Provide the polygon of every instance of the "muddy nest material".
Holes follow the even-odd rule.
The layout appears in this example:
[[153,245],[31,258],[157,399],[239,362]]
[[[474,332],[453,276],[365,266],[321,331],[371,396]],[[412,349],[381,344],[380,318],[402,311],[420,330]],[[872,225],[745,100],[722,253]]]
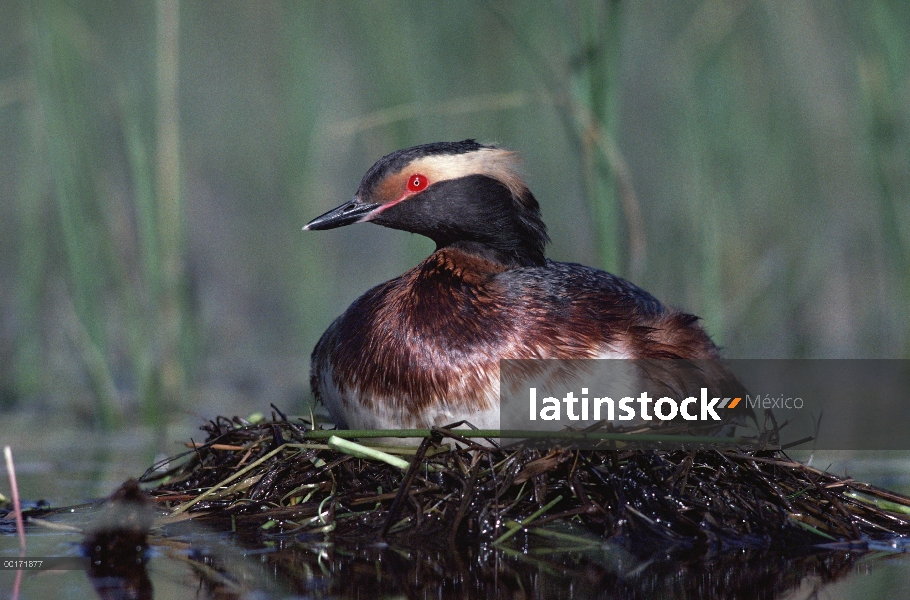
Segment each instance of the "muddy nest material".
[[832,475],[791,460],[784,452],[759,445],[603,443],[603,447],[582,449],[536,446],[526,442],[508,447],[481,446],[451,430],[435,428],[418,447],[382,448],[378,459],[364,458],[364,448],[348,447],[328,432],[306,428],[303,422],[292,422],[280,415],[277,420],[255,424],[221,417],[204,425],[207,441],[151,469],[141,478],[157,502],[171,510],[167,522],[191,518],[246,535],[317,537],[332,531],[336,539],[367,543],[382,538],[441,545],[472,540],[507,545],[539,538],[549,543],[590,545],[592,534],[638,551],[672,548],[711,552],[726,548],[766,548],[784,544],[791,550],[826,544],[857,548],[910,535],[910,498]]

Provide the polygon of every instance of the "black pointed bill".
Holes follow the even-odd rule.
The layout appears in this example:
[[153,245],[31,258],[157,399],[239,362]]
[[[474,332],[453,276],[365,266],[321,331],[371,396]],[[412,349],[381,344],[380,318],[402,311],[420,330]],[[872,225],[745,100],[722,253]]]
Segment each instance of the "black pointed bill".
[[363,221],[369,214],[380,206],[379,204],[365,203],[356,198],[349,202],[338,207],[314,219],[303,228],[305,230],[324,230],[336,228]]

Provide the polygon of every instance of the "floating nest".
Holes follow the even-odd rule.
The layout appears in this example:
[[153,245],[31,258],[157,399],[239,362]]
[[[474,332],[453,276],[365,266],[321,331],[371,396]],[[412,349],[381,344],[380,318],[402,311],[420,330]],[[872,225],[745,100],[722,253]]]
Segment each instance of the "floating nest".
[[433,428],[418,446],[377,446],[338,439],[344,432],[315,429],[302,420],[291,421],[279,412],[270,421],[256,423],[220,417],[203,426],[208,438],[183,454],[153,466],[140,478],[157,504],[170,510],[166,523],[192,519],[250,538],[320,539],[330,532],[337,543],[374,544],[379,540],[428,548],[481,543],[504,549],[540,544],[579,550],[609,542],[640,555],[673,550],[705,556],[730,549],[755,550],[774,548],[795,552],[823,546],[848,550],[899,546],[910,533],[910,498],[850,479],[838,477],[791,460],[769,436],[747,443],[664,443],[610,435],[593,447],[579,448],[523,441],[506,446],[466,437],[463,429]]

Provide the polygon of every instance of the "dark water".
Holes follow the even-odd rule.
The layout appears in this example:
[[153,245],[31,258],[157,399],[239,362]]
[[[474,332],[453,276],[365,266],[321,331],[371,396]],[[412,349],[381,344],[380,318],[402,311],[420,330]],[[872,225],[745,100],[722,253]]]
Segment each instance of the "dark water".
[[[99,597],[240,599],[245,598],[366,598],[389,597],[430,598],[813,598],[906,598],[910,583],[910,555],[886,552],[820,551],[809,555],[789,556],[778,550],[740,550],[688,556],[671,552],[641,558],[609,544],[594,544],[582,550],[518,540],[517,548],[504,551],[489,546],[445,548],[431,542],[417,546],[347,545],[341,540],[261,537],[257,548],[243,547],[230,536],[189,524],[169,527],[165,536],[154,536],[146,566],[121,580],[90,579],[84,571],[27,572],[21,584],[20,598],[86,598]],[[77,553],[81,535],[38,531],[29,536],[30,555],[69,555]],[[53,517],[54,523],[83,524],[90,519],[91,510]],[[5,556],[15,555],[15,538],[5,534],[0,550]],[[15,572],[1,571],[0,590],[12,591]]]

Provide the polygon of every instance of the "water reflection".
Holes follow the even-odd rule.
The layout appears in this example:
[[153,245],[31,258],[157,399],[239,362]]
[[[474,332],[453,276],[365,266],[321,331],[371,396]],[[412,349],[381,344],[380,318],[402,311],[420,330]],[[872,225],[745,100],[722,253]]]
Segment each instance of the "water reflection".
[[[440,548],[431,543],[410,547],[384,545],[349,547],[340,544],[316,545],[308,542],[284,541],[273,546],[270,552],[253,557],[281,593],[315,597],[361,598],[370,597],[445,598],[593,598],[643,599],[647,598],[754,599],[782,598],[799,589],[809,597],[829,584],[853,573],[861,560],[867,568],[886,557],[862,551],[824,550],[807,554],[789,556],[779,551],[765,550],[728,551],[706,556],[671,552],[641,558],[609,543],[584,552],[554,552],[553,548],[529,546],[520,552],[505,551],[488,545]],[[200,587],[207,590],[207,598],[239,598],[251,589],[241,583],[216,556],[196,556],[207,567],[198,571]]]
[[[442,538],[400,540],[394,544],[356,544],[337,537],[302,538],[261,535],[244,539],[187,521],[155,531],[148,537],[149,559],[108,565],[104,570],[90,569],[82,584],[72,578],[79,572],[63,572],[40,578],[26,575],[21,598],[88,597],[127,599],[174,598],[227,599],[304,597],[309,598],[564,598],[722,598],[763,599],[812,596],[843,580],[856,590],[836,597],[904,597],[910,570],[910,555],[859,548],[818,549],[805,554],[787,553],[785,549],[751,549],[699,552],[666,549],[646,555],[634,554],[621,546],[597,541],[580,550],[517,535],[512,549],[495,548],[491,545],[447,544]],[[29,529],[30,546],[49,555],[78,553],[71,534],[51,532],[33,525]],[[97,506],[80,511],[45,515],[50,522],[89,528],[105,509]],[[15,538],[6,529],[0,539],[2,555],[14,552]],[[9,589],[14,571],[0,572],[0,589]],[[893,568],[906,576],[893,578]]]

